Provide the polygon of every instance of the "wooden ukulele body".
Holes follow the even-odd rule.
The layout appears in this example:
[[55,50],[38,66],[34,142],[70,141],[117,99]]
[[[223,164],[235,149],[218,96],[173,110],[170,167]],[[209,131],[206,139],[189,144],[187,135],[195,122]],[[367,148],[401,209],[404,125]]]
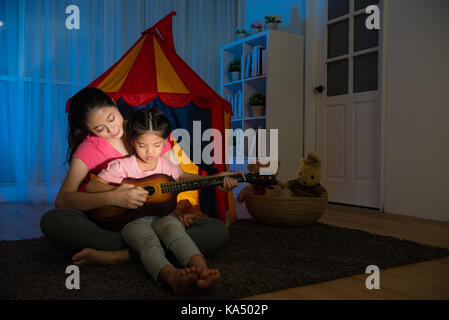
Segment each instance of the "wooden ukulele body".
[[155,174],[148,177],[137,179],[124,179],[121,184],[130,184],[141,187],[148,191],[149,193],[143,206],[137,209],[130,209],[118,207],[105,207],[94,210],[91,214],[90,217],[105,229],[114,230],[119,230],[130,221],[146,216],[162,216],[170,214],[176,209],[178,192],[163,192],[161,185],[167,183],[175,181],[172,177],[164,174]]

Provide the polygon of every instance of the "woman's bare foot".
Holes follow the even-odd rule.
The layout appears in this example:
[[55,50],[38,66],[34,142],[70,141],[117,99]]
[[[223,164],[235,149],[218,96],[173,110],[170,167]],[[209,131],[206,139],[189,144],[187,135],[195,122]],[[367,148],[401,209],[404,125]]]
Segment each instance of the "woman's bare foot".
[[199,278],[197,271],[195,267],[182,269],[172,268],[170,277],[168,279],[168,283],[171,287],[173,291],[173,294],[179,296],[188,294],[193,289],[195,284]]
[[203,269],[199,268],[198,272],[199,278],[197,282],[196,283],[197,287],[204,289],[209,292],[213,292],[214,291],[218,288],[220,281],[221,274],[220,273],[218,269]]
[[116,264],[125,263],[130,261],[129,253],[128,249],[119,250],[113,251],[102,251],[89,248],[86,248],[75,254],[72,258],[73,263],[78,266],[82,266],[88,264],[98,264],[102,265],[107,264]]

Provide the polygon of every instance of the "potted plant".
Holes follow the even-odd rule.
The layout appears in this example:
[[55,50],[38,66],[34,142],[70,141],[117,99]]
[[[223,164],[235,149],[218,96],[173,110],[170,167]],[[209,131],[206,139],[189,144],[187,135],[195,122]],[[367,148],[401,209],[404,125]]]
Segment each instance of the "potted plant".
[[265,30],[273,29],[271,30],[277,30],[277,26],[280,22],[281,23],[283,22],[275,16],[268,15],[264,17],[265,27],[264,25]]
[[229,81],[232,82],[240,80],[241,63],[239,58],[231,61],[228,67]]
[[261,23],[256,21],[257,22],[253,22],[250,27],[251,34],[254,34],[262,31],[262,25]]
[[238,40],[248,36],[249,34],[245,29],[241,29],[237,28],[235,32],[236,38],[236,40]]
[[266,95],[262,93],[258,92],[249,97],[249,103],[252,107],[252,116],[255,117],[259,117],[264,115],[264,111],[266,100]]

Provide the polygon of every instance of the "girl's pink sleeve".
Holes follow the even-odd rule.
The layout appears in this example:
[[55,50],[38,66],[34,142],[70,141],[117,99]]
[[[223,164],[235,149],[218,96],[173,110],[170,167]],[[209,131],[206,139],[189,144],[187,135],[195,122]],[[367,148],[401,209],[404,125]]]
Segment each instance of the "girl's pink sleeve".
[[175,165],[169,160],[167,160],[168,171],[167,174],[171,175],[174,179],[175,180],[179,180],[179,174],[178,167]]
[[176,180],[179,180],[179,173],[177,167],[175,167],[170,171],[172,171],[171,173],[172,177]]
[[107,168],[102,170],[97,176],[109,182],[112,183],[120,184],[121,183],[123,179],[127,178],[127,174],[125,169],[123,165],[122,164],[122,159],[119,159],[112,161],[108,164]]

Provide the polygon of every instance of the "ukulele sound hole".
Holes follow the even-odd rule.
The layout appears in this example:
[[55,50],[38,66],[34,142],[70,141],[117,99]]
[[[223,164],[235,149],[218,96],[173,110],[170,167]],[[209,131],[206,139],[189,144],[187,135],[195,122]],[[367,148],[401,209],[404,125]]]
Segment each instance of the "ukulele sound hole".
[[148,190],[149,195],[148,193],[148,196],[152,196],[155,192],[155,188],[151,186],[144,187],[144,188],[147,192]]

